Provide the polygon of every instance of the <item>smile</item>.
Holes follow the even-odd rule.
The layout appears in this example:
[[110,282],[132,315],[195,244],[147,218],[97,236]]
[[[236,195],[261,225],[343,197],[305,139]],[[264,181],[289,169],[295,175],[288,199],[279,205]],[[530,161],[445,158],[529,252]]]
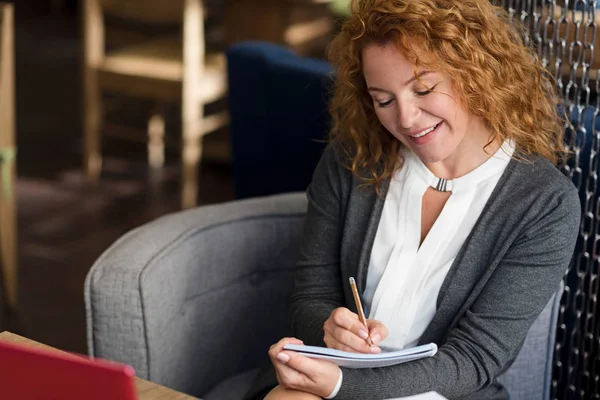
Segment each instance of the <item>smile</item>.
[[413,135],[408,135],[412,138],[418,138],[422,137],[435,130],[441,123],[440,121],[439,123],[433,126],[418,133]]

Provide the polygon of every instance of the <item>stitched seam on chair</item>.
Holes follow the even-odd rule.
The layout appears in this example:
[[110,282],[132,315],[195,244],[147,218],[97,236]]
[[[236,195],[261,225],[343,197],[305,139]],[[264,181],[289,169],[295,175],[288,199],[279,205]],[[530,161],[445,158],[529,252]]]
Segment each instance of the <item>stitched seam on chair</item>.
[[88,275],[85,280],[84,285],[84,298],[86,313],[86,340],[88,348],[88,354],[94,358],[96,353],[94,340],[93,336],[94,324],[94,315],[92,303],[91,283],[93,271],[92,274]]
[[235,280],[231,281],[227,284],[217,287],[211,289],[202,293],[193,295],[184,299],[186,303],[211,294],[215,292],[219,291],[236,284],[241,281],[245,280],[249,277],[257,273],[257,272],[261,273],[270,274],[280,272],[285,273],[286,269],[284,268],[269,268],[265,269],[256,270],[252,271],[235,278]]
[[[242,275],[238,277],[234,280],[229,282],[228,284],[217,287],[205,292],[188,297],[184,299],[184,303],[182,305],[181,312],[185,314],[185,313],[188,308],[188,303],[197,301],[202,298],[209,295],[221,290],[225,290],[230,287],[235,285],[241,281],[243,281],[256,272],[257,271],[253,271],[253,272]],[[272,268],[268,269],[263,269],[259,271],[272,276],[274,274],[282,274],[289,273],[289,269],[287,272],[284,268]],[[179,314],[175,314],[168,319],[167,325],[171,323],[171,321],[179,317]]]
[[[137,233],[137,231],[141,229],[141,226],[126,233],[105,250],[92,266],[84,283],[84,298],[90,299],[88,300],[89,305],[86,305],[86,311],[89,306],[89,317],[85,317],[88,322],[88,326],[86,327],[86,331],[88,347],[88,353],[92,356],[96,356],[96,344],[94,340],[93,330],[95,325],[94,318],[94,308],[92,299],[96,296],[92,291],[92,284],[93,276],[102,268],[103,262],[106,258],[108,253],[114,248],[118,247],[123,242],[127,240],[131,236]],[[148,356],[146,353],[146,360]],[[90,320],[92,324],[89,324]]]
[[[544,371],[544,382],[543,395],[542,393],[543,400],[547,400],[549,397],[549,391],[551,384],[552,376],[548,377],[547,371],[552,371],[551,367],[553,363],[554,354],[553,341],[550,337],[554,335],[548,335],[548,338],[546,348],[547,354],[545,362]],[[553,306],[550,321],[551,327],[556,330],[556,321],[555,314],[557,314]],[[560,298],[559,300],[559,308],[560,306]],[[553,301],[557,301],[554,298]]]
[[142,290],[142,281],[153,265],[158,265],[155,261],[161,257],[167,251],[172,247],[179,243],[189,236],[195,235],[206,231],[240,222],[244,222],[256,220],[281,219],[291,219],[305,216],[306,212],[296,212],[296,213],[274,214],[276,213],[250,216],[219,222],[206,226],[200,229],[193,227],[183,232],[168,243],[152,256],[141,269],[138,280],[138,291],[140,294],[140,304],[146,349],[146,365],[148,380],[152,380],[151,369],[148,332],[147,319],[145,307],[144,294]]
[[[556,332],[562,297],[564,293],[564,283],[561,281],[559,288],[554,295],[555,296],[551,301],[558,303],[552,307],[552,311],[550,319],[551,327],[553,327],[554,331],[552,335],[548,335],[547,348],[548,354],[546,358],[544,374],[544,383],[543,400],[547,400],[550,398],[552,381],[552,369],[554,362],[554,350],[556,338]],[[554,340],[551,339],[552,336]]]

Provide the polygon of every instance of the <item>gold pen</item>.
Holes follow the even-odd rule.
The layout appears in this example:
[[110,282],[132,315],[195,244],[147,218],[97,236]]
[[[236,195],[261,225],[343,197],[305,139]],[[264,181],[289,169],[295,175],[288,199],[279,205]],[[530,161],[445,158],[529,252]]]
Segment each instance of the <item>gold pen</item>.
[[[350,277],[349,280],[358,313],[360,322],[364,325],[367,330],[367,335],[369,335],[368,329],[369,330],[361,302],[356,285],[356,283],[353,277]],[[371,347],[373,343],[371,340],[370,336],[368,336],[366,340]]]

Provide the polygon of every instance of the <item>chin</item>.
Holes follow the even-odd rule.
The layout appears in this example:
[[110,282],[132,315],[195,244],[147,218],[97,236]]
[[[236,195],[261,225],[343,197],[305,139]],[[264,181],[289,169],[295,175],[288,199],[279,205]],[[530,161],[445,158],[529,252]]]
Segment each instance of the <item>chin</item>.
[[428,153],[430,152],[418,152],[413,150],[413,151],[419,158],[423,163],[435,163],[443,160],[444,158],[445,157],[439,155]]

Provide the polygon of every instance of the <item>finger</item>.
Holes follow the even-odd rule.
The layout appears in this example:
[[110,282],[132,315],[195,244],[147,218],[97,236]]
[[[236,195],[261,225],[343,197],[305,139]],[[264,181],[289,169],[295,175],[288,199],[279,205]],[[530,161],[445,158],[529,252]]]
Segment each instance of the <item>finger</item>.
[[292,351],[284,351],[280,354],[284,354],[288,357],[285,365],[280,365],[278,379],[282,386],[314,394],[321,397],[325,396],[333,390],[339,378],[341,372],[339,367],[330,361],[325,360],[313,359]]
[[364,340],[366,340],[368,336],[368,331],[367,326],[361,323],[357,314],[353,312],[346,308],[341,307],[333,311],[330,318],[333,322],[333,325],[339,327],[345,328],[347,330],[352,332]]
[[299,387],[300,383],[307,379],[303,374],[284,364],[278,362],[274,365],[278,383],[281,385],[281,386],[292,389]]
[[[318,371],[313,369],[319,367],[318,364],[312,363],[307,364],[301,361],[303,359],[307,359],[310,361],[315,361],[301,355],[293,351],[288,351],[286,350],[279,353],[279,358],[275,365],[276,374],[279,384],[284,387],[295,390],[310,391],[314,389],[314,379],[307,376],[306,373],[310,373],[314,377],[316,374],[318,377]],[[298,370],[294,367],[299,367],[303,370]],[[299,358],[301,362],[297,362]]]
[[282,348],[287,344],[298,344],[302,345],[303,341],[299,339],[292,337],[285,337],[281,339],[276,343],[271,346],[270,345],[270,350]]
[[[300,339],[288,337],[287,338],[283,338],[278,342],[272,345],[268,353],[275,370],[278,382],[283,386],[291,388],[291,384],[305,378],[305,377],[299,375],[299,373],[289,366],[285,365],[289,357],[282,353],[284,345],[292,343],[295,344],[304,344]],[[290,353],[294,353],[293,351],[289,351]]]
[[268,352],[269,356],[271,359],[274,364],[277,357],[277,356],[283,349],[286,344],[298,344],[302,345],[304,343],[299,339],[291,337],[285,337],[287,338],[283,338],[278,342],[271,346]]
[[377,353],[378,349],[373,349],[368,346],[372,344],[368,338],[366,326],[361,323],[357,315],[345,307],[341,307],[334,310],[329,318],[324,324],[324,340],[328,347],[348,351],[364,353],[368,353],[372,352]]
[[287,365],[295,370],[300,374],[295,378],[300,379],[292,384],[299,385],[300,389],[308,391],[312,393],[319,394],[314,390],[319,390],[325,392],[322,396],[332,392],[339,377],[340,371],[339,367],[330,361],[314,359],[309,358],[296,353],[291,352]]
[[331,347],[342,350],[363,353],[371,353],[371,348],[365,339],[358,336],[353,332],[344,328],[340,327],[336,327],[331,333],[331,335],[328,335],[332,343]]
[[368,320],[367,323],[369,327],[370,336],[372,340],[374,345],[379,345],[388,335],[388,330],[386,326],[382,322],[375,320]]
[[358,315],[347,308],[343,307],[335,309],[331,316],[336,325],[341,326],[349,330],[352,330],[352,328],[361,328],[366,329],[367,327],[362,324],[359,319]]
[[370,337],[371,331],[368,325],[363,324],[360,320],[357,314],[347,309],[344,309],[332,314],[332,318],[335,322],[335,325],[341,326],[352,332],[365,341],[370,345],[373,344]]

